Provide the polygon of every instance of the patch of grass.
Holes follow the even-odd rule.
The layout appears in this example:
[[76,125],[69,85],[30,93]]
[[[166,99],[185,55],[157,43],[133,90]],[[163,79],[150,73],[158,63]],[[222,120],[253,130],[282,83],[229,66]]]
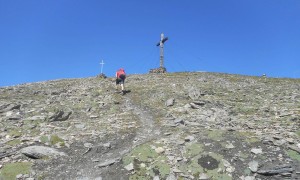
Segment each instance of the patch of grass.
[[297,134],[300,138],[300,130],[299,130],[294,133]]
[[60,143],[61,146],[64,146],[64,140],[59,137],[60,136],[55,135],[51,135],[50,140],[51,145],[56,145],[54,144]]
[[255,143],[260,141],[261,140],[257,138],[253,132],[241,131],[242,132],[238,132],[238,135],[243,138],[246,142],[251,143]]
[[220,130],[214,130],[206,132],[208,133],[207,137],[210,139],[217,141],[223,140],[224,139],[223,134],[224,136],[224,131]]
[[300,154],[298,152],[291,150],[290,150],[286,151],[286,152],[290,158],[295,160],[300,161]]
[[245,159],[249,157],[249,155],[242,152],[239,152],[238,155],[239,157]]
[[149,144],[146,144],[139,146],[132,150],[132,152],[123,158],[123,163],[125,166],[133,162],[134,158],[137,158],[139,161],[144,162],[148,162],[148,159],[155,158],[159,157],[158,156],[158,155],[155,151],[155,150],[151,148]]
[[249,137],[251,138],[246,138],[246,142],[251,143],[255,143],[261,141],[257,138],[255,137]]
[[27,162],[16,162],[18,163],[14,163],[6,164],[0,171],[0,179],[9,180],[14,180],[16,179],[16,175],[21,174],[29,174],[30,172],[31,167],[31,163]]
[[195,143],[193,144],[192,144],[186,147],[186,156],[188,157],[192,157],[198,155],[202,152],[203,152],[203,146],[204,145]]
[[236,106],[234,109],[235,112],[239,114],[248,115],[252,115],[257,113],[258,109],[254,107],[242,106],[242,105],[240,106]]
[[32,125],[37,125],[43,122],[43,120],[29,120],[27,119],[23,121],[25,126],[26,124],[27,126]]
[[12,137],[20,137],[22,134],[23,133],[17,130],[12,130],[7,134],[10,135]]
[[165,156],[161,156],[157,158],[154,164],[153,163],[154,168],[151,169],[156,169],[158,171],[161,178],[165,179],[166,177],[170,172],[170,165],[169,165],[165,162],[167,158]]
[[109,109],[109,113],[112,114],[116,114],[120,112],[120,108],[117,106],[113,106]]
[[[223,174],[223,171],[225,171],[225,168],[222,162],[223,157],[221,154],[211,153],[209,153],[205,152],[201,154],[194,157],[187,163],[181,164],[179,167],[180,170],[184,172],[190,171],[195,177],[197,179],[200,173],[205,173],[211,178],[209,179],[224,180],[229,180],[233,178],[227,175],[228,174]],[[199,164],[199,158],[203,157],[205,156],[209,156],[213,158],[217,161],[219,162],[217,167],[214,169],[208,170],[210,169],[206,169]],[[218,170],[221,169],[221,171]]]
[[45,143],[49,142],[49,140],[48,136],[41,136],[40,139],[41,142],[44,143]]
[[247,169],[244,169],[244,174],[246,175],[250,175],[251,174],[251,170],[249,168],[245,168]]
[[[131,175],[129,179],[133,180],[137,180],[152,179],[155,175],[157,172],[159,174],[161,178],[165,179],[166,177],[170,172],[170,166],[167,162],[167,158],[165,155],[161,154],[157,154],[153,148],[151,148],[150,144],[144,144],[137,147],[130,152],[127,156],[123,157],[122,161],[124,165],[125,166],[131,163],[133,163],[135,172],[135,174]],[[146,167],[141,167],[142,162]]]
[[12,140],[6,143],[8,144],[6,145],[15,146],[19,144],[21,144],[21,141],[19,139],[15,139],[13,140]]
[[38,129],[32,129],[34,130],[29,130],[29,132],[28,133],[32,136],[37,136],[42,132]]
[[38,176],[37,179],[38,180],[42,180],[46,178],[48,176],[46,174],[42,174]]

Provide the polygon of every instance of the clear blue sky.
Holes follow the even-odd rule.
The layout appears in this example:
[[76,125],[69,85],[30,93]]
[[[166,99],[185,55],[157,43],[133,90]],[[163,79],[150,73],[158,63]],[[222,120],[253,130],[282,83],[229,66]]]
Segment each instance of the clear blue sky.
[[165,66],[169,72],[190,71],[206,71],[259,76],[263,74],[273,77],[281,77],[300,78],[300,0],[158,0],[145,1],[139,0],[0,0],[0,86],[8,86],[23,83],[68,78],[78,78],[95,76],[100,73],[100,61],[104,60],[103,72],[108,76],[113,76],[118,68],[123,67],[128,74],[143,73],[148,73],[149,69],[159,67],[159,49],[156,45],[162,32],[169,38],[165,45]]

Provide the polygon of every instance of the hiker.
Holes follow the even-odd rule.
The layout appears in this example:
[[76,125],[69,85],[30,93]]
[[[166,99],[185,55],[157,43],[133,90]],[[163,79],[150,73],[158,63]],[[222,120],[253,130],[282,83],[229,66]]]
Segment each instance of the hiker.
[[116,73],[116,90],[118,90],[118,85],[122,86],[121,87],[122,92],[124,92],[124,83],[126,78],[126,74],[123,68],[120,68]]

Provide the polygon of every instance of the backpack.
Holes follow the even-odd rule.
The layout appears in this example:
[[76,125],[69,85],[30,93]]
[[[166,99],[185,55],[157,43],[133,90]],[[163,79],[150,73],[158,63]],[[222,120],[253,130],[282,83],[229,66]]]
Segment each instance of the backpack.
[[118,78],[122,75],[126,76],[124,69],[122,69],[122,68],[117,71],[117,76]]

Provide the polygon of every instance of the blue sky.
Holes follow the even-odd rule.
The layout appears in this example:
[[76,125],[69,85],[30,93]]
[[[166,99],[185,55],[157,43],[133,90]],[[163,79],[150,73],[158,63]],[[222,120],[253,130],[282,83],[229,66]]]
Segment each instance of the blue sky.
[[104,60],[103,72],[108,76],[113,76],[118,68],[123,67],[128,74],[141,74],[148,73],[149,69],[159,67],[159,49],[156,45],[162,32],[170,39],[165,44],[165,66],[169,72],[192,71],[206,71],[259,76],[265,73],[267,76],[276,77],[300,78],[300,0],[187,0],[153,0],[149,1],[135,0],[39,0],[0,0],[0,86],[9,86],[23,83],[68,78],[79,78],[95,76],[100,73],[101,67],[99,63]]

